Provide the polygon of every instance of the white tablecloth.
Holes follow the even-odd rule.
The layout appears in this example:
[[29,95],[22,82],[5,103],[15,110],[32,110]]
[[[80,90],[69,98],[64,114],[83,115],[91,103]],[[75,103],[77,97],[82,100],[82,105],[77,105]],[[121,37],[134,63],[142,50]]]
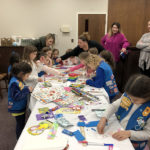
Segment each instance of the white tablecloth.
[[[57,105],[53,103],[50,103],[45,105],[36,100],[35,98],[31,96],[30,103],[30,108],[32,112],[22,133],[16,145],[15,150],[50,150],[55,150],[55,148],[48,148],[46,149],[46,145],[48,144],[47,136],[49,130],[45,130],[41,135],[34,136],[29,134],[27,131],[28,128],[32,126],[37,125],[42,121],[36,121],[36,114],[39,114],[38,109],[38,108],[47,107],[52,108]],[[122,141],[118,141],[112,138],[111,135],[112,133],[121,129],[121,127],[117,120],[115,116],[112,116],[109,121],[107,126],[105,128],[105,133],[104,135],[100,135],[95,131],[94,131],[90,128],[86,128],[85,126],[84,130],[86,135],[86,140],[91,142],[94,141],[100,143],[110,143],[114,144],[114,146],[113,150],[134,150],[134,149],[131,144],[129,139],[124,140]],[[99,96],[100,102],[99,104],[91,105],[86,105],[80,114],[64,114],[65,118],[73,124],[75,126],[67,128],[68,130],[73,131],[79,130],[81,129],[77,126],[77,122],[79,122],[78,115],[83,115],[87,118],[87,122],[100,120],[96,116],[95,112],[92,112],[91,109],[95,108],[99,108],[104,109],[102,108],[107,108],[109,99],[107,94],[105,90],[101,87]],[[69,144],[69,150],[108,150],[108,146],[93,146],[87,145],[89,146],[84,146],[81,144],[79,144],[75,138],[63,134],[62,132],[63,128],[59,126],[56,136],[54,140],[49,140],[51,146],[54,145],[64,145]],[[62,84],[67,87],[70,83],[69,82],[63,83],[58,83],[54,82],[54,84],[59,86]],[[87,90],[91,88],[92,87],[87,86],[85,89]],[[54,121],[54,118],[49,120]]]

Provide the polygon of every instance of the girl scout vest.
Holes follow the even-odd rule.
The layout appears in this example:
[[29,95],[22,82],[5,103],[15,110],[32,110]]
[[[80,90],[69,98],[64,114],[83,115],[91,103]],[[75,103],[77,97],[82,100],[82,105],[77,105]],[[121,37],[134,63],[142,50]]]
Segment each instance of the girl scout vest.
[[[147,102],[143,104],[138,108],[137,109],[132,115],[128,121],[128,123],[126,127],[126,130],[133,130],[138,131],[143,130],[144,126],[145,126],[146,122],[150,117],[150,101]],[[120,121],[126,117],[130,111],[133,105],[132,101],[131,100],[126,93],[124,93],[122,98],[121,101],[120,105],[117,112],[116,111],[116,115],[119,121]],[[136,150],[144,150],[145,147],[148,141],[133,141],[131,140],[132,143],[135,149]]]
[[8,91],[8,111],[12,113],[17,113],[24,112],[26,108],[28,95],[27,95],[22,99],[17,101],[13,99],[11,95],[12,95],[10,88],[13,83],[15,82],[20,90],[21,91],[24,87],[24,83],[18,80],[17,78],[13,77],[12,77],[9,84]]
[[105,62],[103,61],[102,60],[99,67],[103,69],[104,70],[105,78],[105,83],[104,87],[110,98],[110,100],[118,94],[118,90],[114,76],[110,66]]

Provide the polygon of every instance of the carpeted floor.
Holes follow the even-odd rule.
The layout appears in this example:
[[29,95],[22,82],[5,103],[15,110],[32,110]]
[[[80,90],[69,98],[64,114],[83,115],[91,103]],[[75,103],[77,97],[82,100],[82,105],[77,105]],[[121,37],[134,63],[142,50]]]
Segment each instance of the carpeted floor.
[[13,150],[16,143],[16,139],[15,128],[16,124],[15,122],[15,118],[10,115],[10,113],[8,113],[7,106],[8,101],[7,96],[7,92],[6,90],[2,90],[3,95],[3,99],[0,98],[0,150]]

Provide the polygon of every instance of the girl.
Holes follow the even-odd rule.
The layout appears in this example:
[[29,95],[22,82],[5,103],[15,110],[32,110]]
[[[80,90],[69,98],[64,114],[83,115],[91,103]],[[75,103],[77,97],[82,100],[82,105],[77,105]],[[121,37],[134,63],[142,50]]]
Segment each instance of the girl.
[[91,79],[87,80],[86,83],[88,85],[93,86],[99,88],[104,87],[104,88],[108,94],[110,99],[110,103],[114,97],[118,94],[118,89],[115,81],[114,76],[112,72],[111,67],[104,61],[105,60],[96,55],[90,54],[86,52],[84,52],[79,55],[79,56],[83,61],[82,63],[92,70],[95,71],[96,71],[96,76]]
[[61,73],[55,69],[53,69],[49,67],[48,67],[45,65],[43,65],[43,61],[41,64],[38,60],[36,63],[35,59],[37,54],[37,50],[36,47],[32,46],[27,46],[24,48],[23,61],[26,62],[31,65],[32,69],[31,75],[29,77],[26,81],[26,84],[32,86],[34,88],[36,86],[37,82],[41,82],[44,80],[40,77],[38,77],[38,72],[43,71],[47,73],[48,74],[52,74],[61,75]]
[[[83,63],[81,62],[83,61],[81,57],[80,56],[80,61],[81,63],[80,64],[75,66],[68,69],[67,70],[66,72],[71,72],[79,69],[85,67]],[[98,54],[98,49],[95,47],[91,48],[87,51],[91,54],[99,55]],[[84,58],[83,57],[83,59],[84,59]],[[87,69],[87,71],[88,71],[88,70]],[[90,72],[89,71],[89,73],[90,73]]]
[[32,87],[25,86],[24,81],[28,78],[31,73],[32,69],[30,65],[24,62],[18,64],[15,64],[13,67],[11,72],[12,76],[12,77],[9,83],[8,92],[8,111],[13,114],[11,115],[14,116],[16,120],[16,133],[17,139],[18,139],[25,125],[25,112],[27,103],[28,95],[31,91],[32,93]]
[[[56,62],[57,57],[58,59],[59,54],[59,50],[57,49],[53,49],[52,55],[53,65],[58,65],[60,63]],[[62,62],[61,60],[60,64]]]
[[101,52],[100,55],[105,61],[106,62],[109,64],[113,72],[115,69],[115,63],[112,53],[109,51],[105,50]]
[[112,137],[120,141],[125,139],[129,137],[135,149],[136,150],[143,150],[146,146],[148,139],[150,139],[150,78],[144,75],[133,75],[128,81],[125,87],[125,92],[122,97],[110,105],[107,109],[105,113],[103,119],[102,117],[97,127],[99,133],[102,134],[104,133],[104,128],[108,119],[109,119],[112,114],[116,113],[116,115],[122,126],[125,130],[126,131],[119,131],[113,134]]
[[40,72],[38,74],[39,78],[40,77],[45,74],[47,73],[48,74],[53,74],[62,75],[59,71],[53,68],[48,67],[49,59],[49,57],[46,53],[42,52],[40,54],[40,58],[37,62],[36,60],[37,67],[38,65],[38,69]]
[[42,53],[46,53],[48,55],[49,59],[49,61],[48,66],[51,67],[52,67],[53,63],[52,62],[52,49],[49,47],[45,47],[42,49]]

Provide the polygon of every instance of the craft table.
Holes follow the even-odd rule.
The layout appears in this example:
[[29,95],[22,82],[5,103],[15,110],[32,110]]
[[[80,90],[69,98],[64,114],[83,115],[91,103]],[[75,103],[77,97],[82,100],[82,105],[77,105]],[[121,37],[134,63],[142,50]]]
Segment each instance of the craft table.
[[[31,95],[30,104],[30,109],[32,110],[31,114],[21,135],[16,145],[14,150],[61,150],[68,144],[70,145],[69,146],[68,150],[109,150],[107,146],[86,145],[86,146],[79,143],[78,142],[75,138],[76,137],[71,137],[62,133],[63,128],[59,126],[57,131],[56,136],[53,140],[49,139],[47,139],[48,134],[50,129],[45,130],[42,134],[34,136],[29,134],[27,131],[28,128],[32,126],[37,125],[42,121],[36,121],[36,114],[39,114],[38,109],[43,107],[47,107],[52,108],[56,106],[56,104],[54,103],[43,104],[38,101],[33,97]],[[111,135],[115,132],[122,129],[121,128],[121,127],[114,114],[110,119],[107,126],[105,128],[105,134],[103,135],[98,134],[96,127],[90,128],[84,127],[85,134],[86,140],[89,142],[104,143],[114,144],[113,150],[134,150],[134,149],[129,139],[124,140],[122,141],[118,141],[114,139],[113,139]],[[77,130],[80,130],[80,127],[76,125],[79,122],[78,115],[84,115],[87,120],[86,122],[95,121],[99,121],[97,120],[101,119],[96,116],[95,112],[91,111],[91,109],[105,109],[107,108],[109,104],[109,100],[108,96],[106,92],[103,88],[98,89],[100,91],[98,95],[100,101],[97,104],[87,105],[86,104],[80,114],[63,114],[66,119],[74,125],[74,126],[67,128],[68,130],[73,132]],[[70,82],[62,83],[61,83],[54,81],[55,86],[69,86]],[[85,89],[87,91],[94,87],[86,86]],[[50,121],[54,122],[54,119],[47,119]],[[38,88],[38,85],[35,87]]]

